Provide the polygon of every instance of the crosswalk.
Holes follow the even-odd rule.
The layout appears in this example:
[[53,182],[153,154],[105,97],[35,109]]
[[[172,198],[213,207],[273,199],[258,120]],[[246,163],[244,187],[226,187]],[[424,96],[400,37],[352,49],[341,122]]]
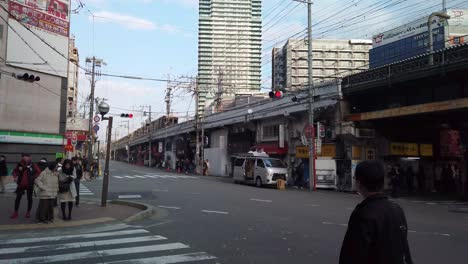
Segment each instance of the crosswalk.
[[0,240],[0,264],[33,264],[62,262],[65,263],[87,263],[91,264],[95,263],[118,264],[151,264],[188,263],[192,262],[201,263],[215,263],[215,257],[205,252],[193,252],[189,245],[174,241],[170,241],[167,237],[151,234],[147,229],[137,229],[134,228],[109,232],[87,233],[74,235],[56,236],[45,236],[30,238],[17,238]]
[[[80,195],[85,196],[91,196],[95,194],[87,187],[82,183],[80,183]],[[8,193],[12,193],[16,191],[17,185],[16,183],[10,183],[5,186],[5,192]]]
[[159,175],[153,174],[151,175],[147,174],[145,175],[128,175],[116,176],[112,176],[113,178],[120,179],[151,179],[149,178],[156,179],[198,179],[198,177],[185,175]]

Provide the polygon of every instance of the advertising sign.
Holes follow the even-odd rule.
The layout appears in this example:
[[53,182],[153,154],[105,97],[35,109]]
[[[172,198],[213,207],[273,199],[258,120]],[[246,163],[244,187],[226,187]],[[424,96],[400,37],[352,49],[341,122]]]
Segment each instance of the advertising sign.
[[448,10],[447,13],[450,17],[450,18],[448,21],[448,25],[451,26],[468,26],[468,10]]
[[420,155],[424,157],[432,157],[433,155],[433,145],[431,144],[420,144]]
[[391,143],[390,146],[390,155],[407,156],[419,156],[419,151],[418,144],[414,143]]
[[[8,22],[11,27],[8,27],[7,50],[7,64],[19,67],[49,74],[56,76],[67,77],[67,71],[62,70],[68,68],[68,44],[70,23],[69,16],[69,11],[70,0],[10,0],[8,7],[10,15]],[[49,47],[49,45],[57,49],[55,51]]]
[[67,118],[66,129],[69,131],[88,131],[89,129],[89,124],[88,119],[80,118],[69,117]]
[[[418,34],[423,33],[428,31],[428,17],[424,17],[415,21],[396,28],[373,36],[373,48],[385,45],[405,38],[414,36]],[[445,22],[437,17],[432,20],[433,27],[433,31],[440,27],[444,26]]]
[[68,3],[56,0],[45,0],[41,1],[35,0],[10,0],[9,5],[9,11],[14,18],[22,23],[39,28],[46,31],[68,37],[69,35],[69,24]]

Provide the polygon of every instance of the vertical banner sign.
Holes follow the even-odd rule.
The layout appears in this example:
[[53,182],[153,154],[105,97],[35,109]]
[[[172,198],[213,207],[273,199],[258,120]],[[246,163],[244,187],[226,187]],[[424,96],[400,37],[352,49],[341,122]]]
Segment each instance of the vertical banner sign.
[[279,125],[279,148],[284,148],[285,146],[285,136],[284,125]]

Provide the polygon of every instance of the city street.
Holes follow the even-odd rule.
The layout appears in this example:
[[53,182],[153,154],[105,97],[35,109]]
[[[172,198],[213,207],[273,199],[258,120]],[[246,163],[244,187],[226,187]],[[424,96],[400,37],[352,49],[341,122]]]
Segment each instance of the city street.
[[[111,162],[110,199],[126,197],[155,206],[158,210],[154,217],[134,224],[154,234],[169,238],[194,248],[191,252],[204,252],[205,256],[215,256],[218,263],[337,263],[341,244],[349,215],[360,199],[358,195],[326,191],[310,192],[299,190],[291,190],[281,191],[273,189],[233,184],[230,179],[222,178],[180,175],[118,162]],[[397,200],[406,211],[409,227],[409,239],[415,263],[465,263],[468,256],[468,214],[448,212],[446,204],[401,199]],[[99,198],[101,181],[83,183],[93,192],[95,197]]]

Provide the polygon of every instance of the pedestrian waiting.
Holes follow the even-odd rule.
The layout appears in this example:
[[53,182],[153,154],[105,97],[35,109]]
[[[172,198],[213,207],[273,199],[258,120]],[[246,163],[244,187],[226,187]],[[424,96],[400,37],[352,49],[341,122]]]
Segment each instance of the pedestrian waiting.
[[54,202],[57,196],[58,191],[59,187],[58,178],[58,173],[56,170],[57,162],[49,162],[48,165],[35,181],[35,192],[36,196],[40,199],[38,207],[36,213],[36,221],[40,223],[48,223],[53,222],[54,216]]
[[8,175],[8,171],[6,163],[6,158],[4,155],[0,155],[0,193],[4,193],[5,191],[6,179]]
[[355,170],[355,178],[358,190],[364,201],[357,205],[350,217],[346,234],[342,246],[339,261],[340,264],[354,264],[358,263],[369,264],[413,264],[410,252],[407,238],[408,228],[406,218],[404,212],[400,206],[393,202],[389,201],[387,197],[383,194],[383,189],[385,172],[382,163],[375,161],[365,161],[358,164]]
[[[74,202],[77,195],[76,189],[74,181],[77,177],[75,168],[74,168],[71,160],[66,159],[63,164],[60,172],[59,173],[58,184],[59,188],[58,199],[61,207],[62,215],[63,220],[71,220],[71,215],[73,207]],[[68,204],[68,217],[65,212]]]
[[13,177],[17,185],[16,192],[15,190],[16,196],[14,207],[14,212],[10,218],[15,220],[18,216],[18,212],[20,205],[21,199],[25,192],[27,195],[27,203],[28,201],[27,209],[26,218],[30,218],[30,212],[32,208],[33,200],[33,190],[35,178],[38,177],[41,172],[38,166],[31,161],[31,156],[28,154],[23,154],[20,162],[16,167],[13,172]]

